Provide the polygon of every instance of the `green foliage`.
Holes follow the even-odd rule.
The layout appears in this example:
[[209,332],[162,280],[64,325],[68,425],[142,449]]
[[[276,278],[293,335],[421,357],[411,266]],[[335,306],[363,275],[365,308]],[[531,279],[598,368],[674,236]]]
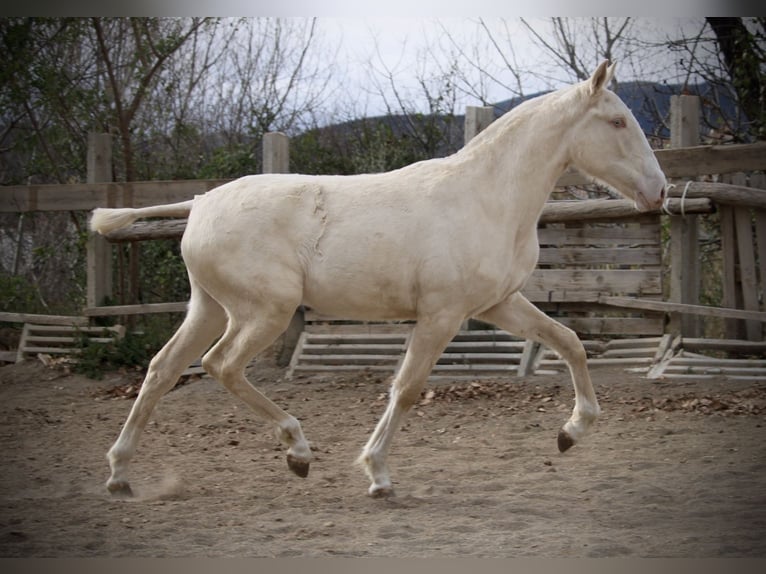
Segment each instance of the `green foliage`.
[[45,312],[40,303],[36,287],[26,277],[10,275],[4,273],[0,273],[0,310],[8,312],[19,312],[19,310],[29,313],[38,313]]
[[[122,369],[126,370],[145,371],[153,357],[167,341],[176,327],[172,320],[167,317],[158,319],[150,317],[144,320],[143,329],[130,332],[111,343],[94,343],[82,332],[80,336],[79,345],[81,352],[78,356],[78,360],[74,367],[74,371],[94,379],[102,379],[105,373]],[[111,336],[111,331],[105,330],[105,337]]]
[[181,254],[179,240],[156,240],[143,242],[141,246],[140,289],[140,300],[144,303],[182,301],[188,300],[190,293],[190,289],[187,272]]
[[217,148],[212,154],[210,158],[201,166],[198,172],[198,177],[202,179],[235,178],[248,174],[256,173],[258,167],[258,163],[255,154],[255,149],[254,145],[246,143],[242,143],[232,146]]

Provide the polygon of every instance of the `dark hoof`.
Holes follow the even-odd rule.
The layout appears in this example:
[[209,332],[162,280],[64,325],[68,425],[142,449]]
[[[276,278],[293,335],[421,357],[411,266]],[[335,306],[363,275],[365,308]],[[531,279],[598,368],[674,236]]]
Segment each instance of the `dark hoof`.
[[116,482],[114,483],[108,483],[107,488],[112,495],[116,498],[133,498],[133,492],[128,482]]
[[557,440],[558,446],[559,451],[563,453],[573,446],[575,444],[571,436],[562,429],[559,431]]
[[384,487],[382,488],[377,488],[369,491],[369,497],[377,499],[389,499],[394,497],[395,493],[392,487]]
[[293,455],[287,454],[287,463],[289,468],[297,475],[302,478],[306,478],[308,476],[310,463],[308,462],[301,461],[292,456]]

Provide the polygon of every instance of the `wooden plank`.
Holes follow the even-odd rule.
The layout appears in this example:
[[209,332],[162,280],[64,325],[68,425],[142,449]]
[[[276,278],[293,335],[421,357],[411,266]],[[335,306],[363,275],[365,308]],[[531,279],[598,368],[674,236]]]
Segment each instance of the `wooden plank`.
[[[70,345],[78,343],[81,339],[81,337],[67,336],[28,336],[26,340],[27,345],[38,344],[47,344],[51,345],[55,344],[62,345]],[[95,343],[108,343],[113,341],[114,337],[88,337],[88,340]]]
[[[734,208],[734,222],[736,231],[741,285],[744,306],[745,310],[756,312],[759,308],[756,277],[755,255],[754,251],[751,213],[748,208]],[[748,340],[757,341],[762,340],[762,326],[754,320],[746,320],[745,327]]]
[[[157,181],[122,183],[109,183],[21,186],[0,186],[0,212],[49,211],[66,211],[89,210],[107,205],[109,196],[116,198],[116,206],[121,206],[123,197],[131,195],[135,206],[140,207],[183,201],[226,183],[232,179],[209,180]],[[721,174],[742,171],[766,170],[766,141],[751,144],[735,144],[656,150],[655,154],[666,176],[672,178],[699,176],[700,166],[704,166],[705,174]],[[557,182],[557,186],[580,185],[588,183],[587,179],[576,173],[567,173]]]
[[616,265],[631,265],[654,266],[661,265],[662,250],[659,246],[655,247],[644,246],[640,248],[622,247],[606,247],[597,249],[569,247],[541,247],[537,266],[562,264],[573,265],[595,265],[599,264]]
[[318,355],[304,354],[300,356],[300,364],[307,365],[315,363],[325,365],[349,365],[372,364],[384,364],[386,363],[395,364],[398,358],[390,355],[347,355],[343,354],[333,355]]
[[689,379],[698,380],[706,380],[723,378],[727,380],[742,381],[762,381],[766,379],[766,376],[760,375],[754,375],[750,376],[744,375],[730,375],[726,373],[718,374],[697,374],[675,373],[666,373],[662,378],[670,380],[685,380]]
[[712,365],[680,365],[670,364],[665,371],[664,376],[675,373],[692,374],[709,374],[732,375],[748,375],[766,378],[766,369],[762,369],[743,367],[724,367]]
[[662,318],[608,317],[604,318],[596,317],[556,317],[557,321],[569,327],[578,333],[590,336],[615,335],[633,335],[648,334],[655,335],[663,332],[664,325]]
[[[759,289],[762,304],[766,305],[766,208],[754,209],[757,254],[759,277]],[[759,173],[750,175],[750,184],[763,190],[766,190],[766,173]]]
[[[627,339],[613,339],[608,341],[604,346],[606,350],[616,349],[645,347],[655,349],[662,341],[665,337],[665,334],[660,337],[646,337]],[[590,343],[598,343],[596,340]]]
[[655,352],[654,348],[639,347],[637,348],[631,348],[611,349],[606,351],[597,358],[647,358],[653,361]]
[[[741,295],[738,291],[738,284],[736,278],[737,263],[736,232],[734,221],[734,208],[730,206],[722,206],[719,217],[720,225],[722,260],[722,306],[728,308],[740,308]],[[725,336],[730,339],[737,339],[744,338],[744,323],[733,319],[725,319],[724,324]]]
[[527,340],[524,346],[522,355],[519,361],[518,372],[518,376],[528,376],[534,373],[537,368],[544,353],[545,349],[538,341]]
[[4,312],[0,312],[0,322],[23,323],[32,323],[52,325],[61,325],[66,326],[75,325],[84,326],[88,324],[88,318],[80,316],[63,316],[39,314]]
[[627,226],[623,227],[616,224],[602,227],[590,226],[578,228],[540,227],[538,231],[538,239],[541,246],[545,245],[562,246],[568,245],[611,246],[636,246],[646,245],[655,246],[659,243],[660,231],[660,224],[655,225]]
[[750,341],[738,339],[718,339],[696,338],[683,338],[683,345],[684,349],[701,351],[720,351],[735,352],[745,354],[766,354],[766,342]]
[[[598,357],[588,358],[587,361],[588,366],[626,365],[647,364],[651,363],[652,359],[651,357],[645,357],[640,357],[619,358],[611,357],[606,358]],[[542,359],[540,362],[540,367],[563,366],[566,364],[562,359],[558,358],[556,359]]]
[[[312,333],[310,338],[311,342],[315,342],[324,341],[328,344],[334,344],[338,345],[345,344],[355,344],[361,341],[368,343],[396,343],[403,344],[407,336],[403,333],[387,333],[382,331],[373,333],[360,333],[349,331],[335,334],[331,333]],[[355,325],[338,325],[339,330],[345,327],[350,328]]]
[[663,339],[663,343],[665,343],[664,351],[661,358],[658,361],[656,354],[653,359],[652,364],[647,374],[647,378],[652,379],[660,378],[676,354],[681,345],[682,339],[680,335],[676,335],[668,345],[667,340]]
[[693,146],[676,149],[655,150],[655,153],[661,168],[668,178],[674,178],[703,175],[700,170],[704,169],[704,174],[722,174],[743,171],[753,171],[766,169],[766,142],[759,142],[752,144],[736,144]]
[[181,239],[185,230],[187,223],[187,219],[183,218],[181,219],[172,219],[156,221],[140,221],[132,224],[125,228],[112,231],[104,235],[107,240],[114,243],[164,239]]
[[[679,182],[667,192],[670,198],[680,198],[686,192],[685,196],[684,209],[685,213],[694,213],[688,208],[695,205],[692,200],[702,198],[708,198],[717,204],[766,209],[766,188],[749,187],[737,184],[716,182],[701,182],[693,181],[687,186],[687,182]],[[680,202],[675,209],[680,213]]]
[[31,333],[83,333],[87,334],[94,333],[102,333],[106,331],[122,334],[124,334],[124,327],[119,325],[115,326],[90,326],[68,325],[60,325],[38,324],[28,323],[26,325]]
[[326,355],[337,354],[341,352],[348,355],[355,354],[366,354],[374,352],[376,354],[399,355],[402,351],[402,345],[397,343],[389,344],[346,344],[342,345],[334,344],[320,344],[304,343],[302,350],[303,354],[322,355]]
[[[699,223],[696,216],[671,216],[670,233],[671,237],[670,254],[671,261],[670,278],[670,300],[675,303],[695,305],[699,303],[699,298],[701,267],[699,253]],[[672,317],[669,329],[673,331],[679,331],[686,336],[698,336],[701,327],[698,319],[694,316],[683,315],[680,319]]]
[[98,307],[88,307],[83,310],[84,315],[88,317],[111,316],[159,313],[178,312],[186,312],[188,306],[188,302],[173,302],[171,303],[137,304],[138,305],[122,305]]
[[327,372],[362,372],[369,371],[380,372],[382,371],[392,373],[393,371],[391,365],[323,365],[319,364],[315,365],[310,365],[298,364],[293,371],[293,375],[297,372],[312,372],[316,373]]
[[445,352],[439,357],[438,362],[442,364],[449,363],[456,363],[458,364],[469,363],[473,364],[478,363],[505,363],[512,362],[517,365],[521,357],[521,353],[467,353]]
[[233,180],[229,179],[212,179],[207,180],[152,181],[136,182],[98,182],[61,185],[5,186],[0,187],[0,212],[51,211],[89,211],[97,207],[122,207],[126,205],[125,198],[131,198],[135,208],[184,201]]
[[474,352],[497,352],[495,351],[509,352],[522,351],[525,344],[523,341],[490,341],[479,340],[475,341],[454,342],[447,345],[447,350],[455,348],[464,349],[469,349]]
[[710,357],[689,357],[681,355],[674,359],[673,364],[676,365],[687,365],[685,366],[698,365],[729,366],[766,368],[766,360],[750,359],[725,359]]
[[670,333],[665,333],[661,338],[657,347],[655,353],[653,357],[653,365],[659,363],[663,358],[672,344],[674,338]]
[[664,301],[615,296],[600,296],[599,303],[625,308],[640,309],[706,316],[735,318],[766,322],[766,312],[750,311],[717,307],[674,303]]
[[[549,202],[544,206],[539,223],[578,221],[614,221],[620,219],[634,218],[643,214],[635,206],[633,200],[623,199],[596,199],[592,200],[562,201]],[[715,210],[712,201],[704,197],[690,198],[683,202],[683,213],[710,213]],[[677,199],[671,199],[666,204],[666,209],[672,213],[681,213],[682,202]]]
[[523,291],[536,291],[540,292],[553,291],[570,291],[576,293],[580,291],[599,291],[611,293],[632,293],[653,294],[662,292],[662,286],[660,270],[636,269],[621,270],[607,269],[573,269],[536,269],[527,282]]

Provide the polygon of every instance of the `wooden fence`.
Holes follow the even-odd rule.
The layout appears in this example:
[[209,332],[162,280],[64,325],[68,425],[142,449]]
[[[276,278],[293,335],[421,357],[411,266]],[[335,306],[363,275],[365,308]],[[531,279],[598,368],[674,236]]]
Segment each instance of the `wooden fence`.
[[[680,96],[672,100],[672,148],[655,151],[665,175],[676,184],[665,213],[640,214],[625,200],[550,201],[538,226],[541,249],[539,265],[524,291],[539,306],[586,337],[662,336],[666,331],[699,338],[701,334],[700,318],[713,316],[726,321],[726,338],[763,340],[766,245],[766,184],[763,174],[750,173],[766,169],[766,142],[730,145],[699,145],[699,136],[690,126],[698,126],[696,97]],[[146,206],[187,200],[229,180],[160,181],[121,183],[110,182],[108,137],[92,137],[87,183],[70,185],[11,186],[0,188],[0,212],[91,210],[96,207]],[[183,311],[186,303],[165,303],[103,307],[101,303],[111,292],[111,257],[109,243],[181,237],[186,220],[155,222],[139,222],[126,229],[109,234],[107,238],[93,237],[89,246],[87,316]],[[700,306],[699,217],[719,208],[722,244],[723,302],[721,307]],[[264,140],[264,167],[271,172],[287,172],[288,142],[283,134],[267,134]],[[492,121],[492,108],[468,108],[466,115],[466,140],[471,138]],[[670,222],[670,274],[662,249],[661,234],[667,218]],[[566,173],[556,185],[559,190],[587,183],[578,173]],[[663,299],[663,284],[669,282],[669,300]],[[327,322],[327,318],[313,318],[317,322]]]

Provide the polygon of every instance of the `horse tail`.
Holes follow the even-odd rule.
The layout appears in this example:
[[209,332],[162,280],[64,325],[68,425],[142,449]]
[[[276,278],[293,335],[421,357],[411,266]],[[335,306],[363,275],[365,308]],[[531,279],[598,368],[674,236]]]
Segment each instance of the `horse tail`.
[[193,206],[194,200],[189,200],[184,202],[141,208],[96,208],[93,212],[90,222],[90,229],[103,235],[115,230],[126,227],[138,219],[149,217],[188,217]]

